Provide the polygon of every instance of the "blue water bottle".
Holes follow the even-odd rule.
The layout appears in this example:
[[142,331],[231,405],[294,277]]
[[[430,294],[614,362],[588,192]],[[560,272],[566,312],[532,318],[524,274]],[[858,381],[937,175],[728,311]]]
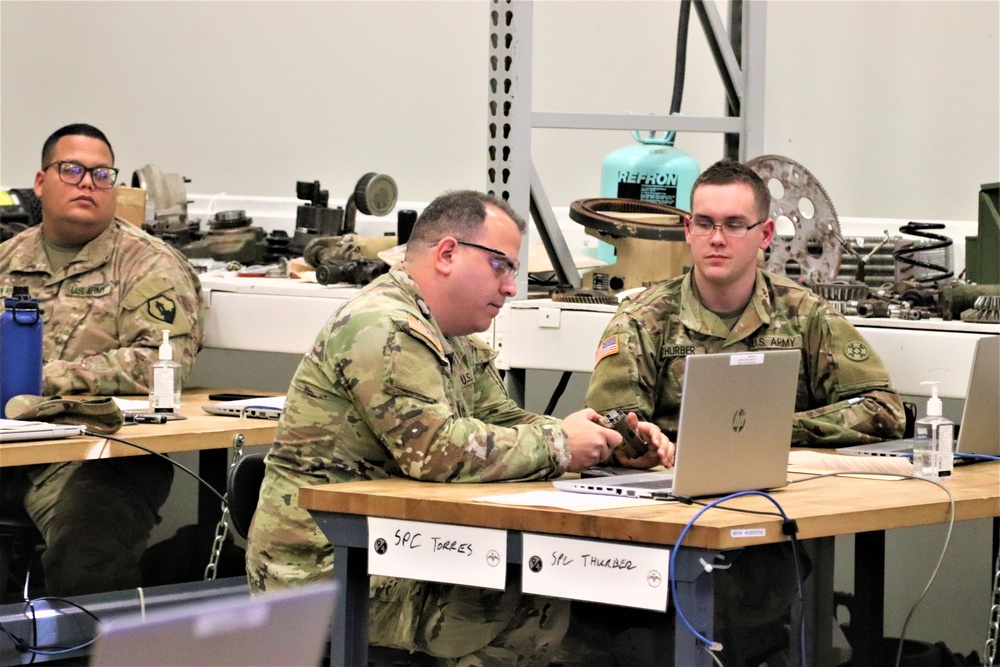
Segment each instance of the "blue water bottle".
[[11,397],[25,394],[42,395],[43,337],[43,323],[38,301],[32,299],[27,286],[14,286],[12,296],[4,300],[5,309],[0,316],[0,414],[4,411],[7,402]]

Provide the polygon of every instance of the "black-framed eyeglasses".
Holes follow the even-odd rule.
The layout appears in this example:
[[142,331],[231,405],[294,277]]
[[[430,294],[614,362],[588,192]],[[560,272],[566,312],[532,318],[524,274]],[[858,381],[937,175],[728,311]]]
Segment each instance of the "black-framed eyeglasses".
[[746,236],[749,230],[754,228],[766,222],[766,218],[750,225],[744,222],[732,220],[721,223],[716,223],[708,218],[692,217],[688,219],[690,234],[697,236],[711,236],[717,227],[721,230],[724,236],[731,238],[742,238]]
[[80,183],[88,172],[95,187],[107,189],[114,187],[119,172],[117,168],[103,166],[87,167],[75,161],[56,161],[44,167],[44,171],[55,165],[60,179],[65,184],[76,185]]
[[518,275],[520,267],[516,261],[510,259],[506,254],[499,250],[475,243],[462,240],[456,238],[456,242],[461,245],[478,249],[488,252],[494,255],[491,259],[491,265],[497,276],[512,279]]

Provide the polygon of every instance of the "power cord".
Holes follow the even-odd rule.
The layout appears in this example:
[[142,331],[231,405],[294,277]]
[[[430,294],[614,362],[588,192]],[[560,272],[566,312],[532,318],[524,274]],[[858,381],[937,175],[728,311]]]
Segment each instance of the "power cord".
[[[722,497],[710,502],[702,504],[683,496],[672,496],[668,498],[687,504],[698,504],[703,506],[685,526],[674,545],[674,555],[670,558],[669,575],[671,590],[674,600],[675,611],[684,626],[710,655],[716,664],[722,665],[714,653],[723,649],[722,645],[698,632],[683,613],[677,592],[677,581],[675,567],[677,550],[679,550],[688,531],[706,511],[715,507],[764,515],[777,516],[783,519],[782,532],[790,537],[796,577],[797,599],[799,604],[802,627],[799,633],[801,655],[804,661],[805,649],[804,616],[801,612],[803,601],[802,581],[797,550],[797,534],[798,530],[796,522],[788,517],[781,505],[772,496],[760,491],[744,491]],[[764,497],[778,508],[778,513],[721,507],[722,503],[736,498],[754,495]],[[703,562],[703,567],[710,572],[714,567]]]
[[[32,600],[25,597],[25,603],[31,611],[32,633],[36,638],[30,643],[14,634],[0,623],[0,634],[7,636],[18,652],[49,656],[62,655],[87,648],[96,641],[96,636],[92,639],[73,647],[40,647],[33,645],[37,638],[37,633],[34,603],[41,601],[58,601],[75,607],[98,622],[99,618],[87,609],[76,603],[64,598],[48,597],[42,597]],[[207,489],[222,502],[224,506],[228,506],[226,498],[215,489],[206,481],[184,465],[161,453],[127,440],[109,435],[86,430],[84,434],[93,437],[102,438],[128,445],[166,460],[193,478]],[[145,604],[143,592],[140,587],[139,591],[141,612],[145,615]]]
[[148,453],[164,459],[196,480],[197,482],[205,487],[225,505],[228,506],[225,496],[221,494],[206,481],[184,465],[170,458],[169,456],[146,447],[124,439],[104,434],[93,432],[87,429],[84,434],[93,437],[102,438],[128,445]]
[[[945,485],[932,479],[897,473],[880,473],[864,472],[864,476],[882,476],[894,478],[904,478],[915,479],[935,485],[944,491],[948,495],[950,506],[948,527],[940,554],[927,583],[918,597],[909,610],[901,630],[895,663],[895,667],[900,667],[905,639],[908,626],[916,610],[926,595],[937,576],[950,543],[955,519],[955,502],[953,494]],[[793,480],[789,484],[802,483],[822,478],[843,476],[856,477],[859,473],[845,472],[828,473],[813,475],[800,479]],[[987,458],[996,459],[999,457],[984,457]]]
[[25,600],[26,610],[30,610],[30,617],[32,632],[32,641],[30,642],[10,632],[7,628],[0,624],[0,632],[8,637],[18,652],[23,653],[29,653],[35,656],[57,656],[75,652],[91,646],[96,640],[97,636],[96,631],[94,638],[75,646],[68,647],[50,646],[38,646],[37,623],[35,604],[39,602],[54,602],[63,603],[76,608],[98,623],[100,619],[94,614],[82,606],[70,600],[64,598],[44,596],[30,600]]

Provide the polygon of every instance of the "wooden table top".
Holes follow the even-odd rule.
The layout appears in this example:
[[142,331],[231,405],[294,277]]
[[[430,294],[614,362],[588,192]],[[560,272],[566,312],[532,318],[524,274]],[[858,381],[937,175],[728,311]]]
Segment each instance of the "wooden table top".
[[[477,484],[431,483],[402,479],[335,484],[302,488],[299,505],[312,510],[604,539],[673,545],[686,524],[702,507],[670,503],[622,509],[577,512],[548,507],[525,507],[472,501],[476,497],[553,489],[550,482]],[[795,519],[802,539],[942,523],[949,519],[949,501],[946,493],[934,485],[917,480],[844,477],[829,477],[790,485],[770,493],[790,518]],[[714,549],[736,548],[783,540],[781,518],[715,509],[705,512],[685,536],[684,545]],[[1000,461],[956,467],[954,477],[945,483],[955,498],[956,521],[1000,516]],[[759,495],[729,500],[724,506],[777,513],[775,505]],[[765,535],[750,537],[734,535],[733,530],[763,528]],[[789,473],[790,479],[802,479],[808,475]]]
[[[193,389],[182,393],[181,413],[188,419],[171,421],[164,424],[127,424],[112,436],[128,440],[162,453],[228,448],[237,434],[243,434],[246,446],[272,444],[279,421],[209,415],[200,408],[209,402],[207,395],[221,390],[213,389]],[[0,445],[0,467],[127,456],[145,455],[141,450],[105,438],[84,436],[62,439],[25,442],[6,442]],[[146,396],[124,397],[145,401]]]

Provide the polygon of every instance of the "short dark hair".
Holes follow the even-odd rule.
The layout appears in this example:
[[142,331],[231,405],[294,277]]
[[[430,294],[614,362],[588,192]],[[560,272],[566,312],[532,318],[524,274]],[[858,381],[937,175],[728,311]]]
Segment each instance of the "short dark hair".
[[493,195],[471,190],[448,191],[433,200],[422,212],[415,223],[407,244],[431,244],[446,236],[453,235],[475,239],[481,234],[482,225],[486,217],[486,206],[492,206],[500,210],[513,220],[522,234],[526,231],[527,225],[523,218],[516,213],[507,202]]
[[100,140],[107,146],[114,162],[114,152],[105,134],[97,128],[91,125],[83,123],[75,123],[60,128],[54,132],[48,137],[43,145],[42,152],[42,160],[41,165],[43,168],[49,164],[57,142],[62,138],[66,136],[87,136]]
[[742,163],[729,160],[720,160],[703,171],[694,182],[691,192],[691,201],[693,202],[695,192],[700,185],[727,185],[735,183],[744,183],[750,186],[753,193],[758,215],[763,219],[769,217],[771,197],[767,186],[756,172]]

